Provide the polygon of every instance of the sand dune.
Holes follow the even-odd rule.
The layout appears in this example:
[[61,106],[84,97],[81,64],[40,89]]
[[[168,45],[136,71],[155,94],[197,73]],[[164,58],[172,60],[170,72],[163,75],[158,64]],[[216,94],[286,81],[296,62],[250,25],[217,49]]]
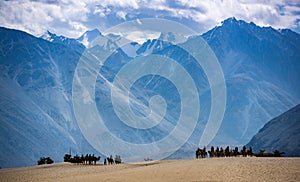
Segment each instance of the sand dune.
[[246,158],[213,158],[188,160],[158,161],[134,163],[107,166],[99,165],[90,166],[86,165],[78,165],[66,163],[62,163],[47,165],[9,169],[0,169],[0,181],[81,181],[79,182],[86,181],[190,181],[194,182],[199,181],[300,181],[300,158],[266,158],[248,157]]

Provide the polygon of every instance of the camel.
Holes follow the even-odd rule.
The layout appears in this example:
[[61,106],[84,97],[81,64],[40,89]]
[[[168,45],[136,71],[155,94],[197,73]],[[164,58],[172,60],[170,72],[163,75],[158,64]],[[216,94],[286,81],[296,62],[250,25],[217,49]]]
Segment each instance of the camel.
[[111,157],[107,157],[108,164],[113,164],[114,162],[114,158],[113,160],[112,155],[109,156]]
[[203,158],[207,157],[207,154],[205,146],[203,149],[201,149],[198,147],[196,151],[196,159],[201,158],[199,157]]
[[246,145],[245,147],[244,145],[241,151],[241,153],[243,157],[247,157]]
[[230,157],[231,155],[231,153],[228,145],[225,149],[225,157]]
[[93,160],[95,165],[97,164],[95,163],[101,159],[101,157],[100,156],[96,157],[94,156]]
[[252,149],[252,147],[250,147],[247,151],[247,155],[252,157],[254,155]]

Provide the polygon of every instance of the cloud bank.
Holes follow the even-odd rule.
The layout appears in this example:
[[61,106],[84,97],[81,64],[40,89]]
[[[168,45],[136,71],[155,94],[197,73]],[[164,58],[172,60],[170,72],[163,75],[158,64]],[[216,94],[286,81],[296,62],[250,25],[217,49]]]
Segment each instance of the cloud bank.
[[78,37],[87,30],[97,28],[101,31],[127,20],[132,20],[140,18],[164,18],[177,21],[190,27],[200,33],[207,31],[217,25],[226,18],[233,17],[255,23],[261,26],[271,26],[277,28],[290,28],[300,33],[300,2],[297,0],[200,0],[177,0],[173,1],[167,0],[154,0],[150,1],[142,0],[128,0],[124,1],[116,0],[104,0],[100,1],[94,0],[87,0],[83,2],[68,0],[7,0],[0,2],[0,26],[22,30],[32,34],[38,36],[48,30],[57,34],[72,37]]

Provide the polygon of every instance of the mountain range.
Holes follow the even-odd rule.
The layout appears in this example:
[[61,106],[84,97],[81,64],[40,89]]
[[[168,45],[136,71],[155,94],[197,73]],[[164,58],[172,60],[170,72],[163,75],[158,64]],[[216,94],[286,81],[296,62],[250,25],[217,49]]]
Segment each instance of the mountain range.
[[300,49],[300,35],[287,29],[277,30],[270,27],[261,27],[257,26],[253,23],[247,23],[244,21],[233,18],[229,18],[223,22],[222,26],[216,27],[201,36],[206,40],[217,56],[223,69],[227,87],[227,104],[225,116],[221,130],[219,131],[220,137],[215,140],[224,141],[224,136],[231,135],[231,137],[225,139],[232,144],[236,141],[239,143],[247,143],[251,138],[266,122],[284,112],[299,103],[300,93],[299,77],[300,63],[299,51]]
[[251,146],[255,152],[259,152],[261,150],[265,150],[265,152],[273,153],[275,150],[279,150],[280,152],[284,152],[284,156],[300,156],[300,132],[299,134],[300,128],[300,104],[291,109],[275,118],[266,123],[263,128],[259,130],[259,131],[250,141],[246,146]]
[[[70,151],[80,154],[91,153],[99,154],[86,140],[81,133],[75,118],[72,103],[72,82],[75,69],[82,54],[96,38],[103,37],[103,47],[112,46],[117,39],[117,35],[104,36],[97,30],[89,31],[77,39],[73,39],[47,32],[42,37],[35,37],[22,31],[9,29],[2,27],[0,31],[1,40],[0,45],[0,94],[0,123],[0,167],[13,167],[29,165],[34,165],[40,156],[50,156],[56,161],[61,161],[64,154]],[[291,108],[300,102],[300,39],[300,35],[288,29],[277,30],[270,27],[260,27],[254,24],[233,18],[229,18],[220,25],[201,35],[215,53],[222,67],[227,87],[227,104],[224,118],[221,127],[211,145],[244,145],[270,120]],[[155,131],[144,133],[126,128],[121,124],[111,109],[110,94],[110,83],[118,71],[135,56],[153,54],[166,55],[175,59],[187,69],[196,83],[201,103],[201,115],[195,130],[187,143],[170,158],[176,158],[193,157],[195,148],[205,125],[210,111],[210,88],[206,77],[200,67],[196,72],[193,58],[189,57],[182,49],[167,43],[155,39],[146,41],[141,45],[135,42],[123,47],[109,57],[100,73],[105,79],[98,78],[96,85],[96,101],[98,109],[104,111],[103,117],[110,121],[107,125],[116,134],[131,142],[140,143],[150,142],[158,139],[171,130],[176,123],[171,122],[171,127],[162,127]],[[166,117],[178,120],[178,92],[174,91],[174,86],[163,78],[150,76],[144,78],[135,84],[132,91],[138,101],[147,105],[146,99],[157,93],[167,98],[169,109]],[[147,110],[142,109],[141,114],[147,114]],[[138,106],[135,110],[141,110]]]

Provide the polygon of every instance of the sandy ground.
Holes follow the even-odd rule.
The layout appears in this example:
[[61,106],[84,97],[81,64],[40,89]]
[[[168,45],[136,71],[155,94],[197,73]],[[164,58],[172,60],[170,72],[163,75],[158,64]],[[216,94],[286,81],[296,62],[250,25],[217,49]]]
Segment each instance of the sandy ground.
[[144,162],[136,163],[113,165],[108,166],[98,165],[91,166],[85,165],[78,165],[66,163],[62,163],[47,165],[9,169],[0,169],[0,181],[75,181],[160,181],[189,181],[193,182],[202,181],[300,181],[300,158],[266,158],[248,157],[246,158],[238,157],[236,158],[214,158],[187,160],[161,161]]

